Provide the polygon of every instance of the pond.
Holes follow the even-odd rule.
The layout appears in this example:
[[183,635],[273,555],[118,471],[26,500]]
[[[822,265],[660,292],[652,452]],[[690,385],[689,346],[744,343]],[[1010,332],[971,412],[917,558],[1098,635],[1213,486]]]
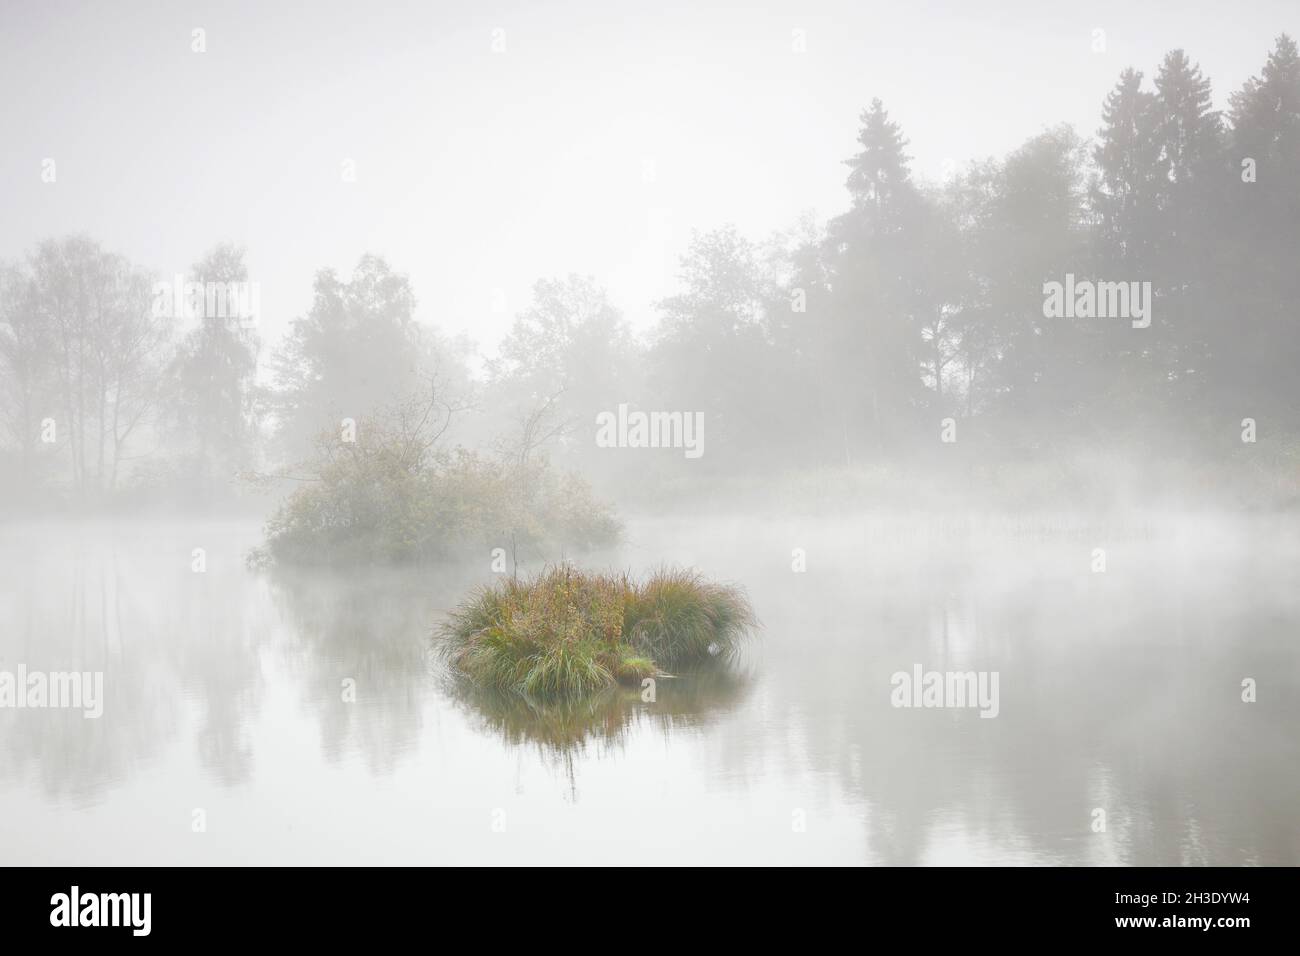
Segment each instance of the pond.
[[[0,541],[0,671],[103,673],[102,716],[88,718],[80,708],[0,708],[0,844],[5,864],[841,863],[846,864],[1300,864],[1300,523],[1290,518],[1168,515],[1092,520],[1079,516],[889,515],[633,518],[619,550],[570,560],[638,572],[681,563],[747,588],[764,628],[739,660],[559,710],[470,694],[449,679],[430,643],[439,620],[473,586],[493,580],[492,559],[421,570],[252,572],[243,557],[260,539],[257,523],[185,519],[8,524]],[[950,681],[927,706],[914,683],[899,700],[895,676],[977,676],[997,706],[960,706]]]

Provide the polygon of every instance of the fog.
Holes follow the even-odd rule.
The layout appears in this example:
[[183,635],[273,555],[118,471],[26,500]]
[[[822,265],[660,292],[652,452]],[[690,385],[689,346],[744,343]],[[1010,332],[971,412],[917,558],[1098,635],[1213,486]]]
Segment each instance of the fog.
[[[409,4],[203,7],[63,3],[0,12],[0,114],[10,134],[0,165],[0,554],[0,839],[13,863],[708,863],[1072,865],[1297,865],[1294,807],[1300,794],[1300,579],[1300,273],[1300,22],[1285,4],[1178,14],[1103,5],[1076,16],[1027,5],[936,5],[868,15],[857,4],[668,6],[624,20],[585,2],[479,9]],[[470,686],[443,648],[448,617],[480,588],[512,587],[554,567],[643,577],[684,568],[744,593],[761,625],[737,655],[700,668],[659,668],[649,683],[564,703]]]
[[[2,607],[5,661],[104,670],[108,697],[101,720],[59,711],[3,712],[5,858],[12,863],[687,863],[1080,864],[1189,865],[1294,864],[1299,848],[1291,810],[1300,791],[1296,693],[1300,528],[1256,521],[1105,528],[1113,559],[1106,575],[1089,575],[1086,546],[1009,526],[966,529],[850,517],[772,522],[716,519],[636,522],[626,549],[597,559],[639,569],[660,560],[688,563],[747,583],[766,628],[724,685],[663,686],[656,704],[615,704],[589,723],[561,725],[461,698],[446,685],[429,655],[429,624],[467,585],[465,569],[250,577],[238,553],[258,538],[257,525],[203,529],[213,555],[206,576],[192,575],[183,559],[196,528],[153,523],[109,530],[41,528],[20,546],[7,538],[2,571],[15,590]],[[1002,678],[999,716],[891,708],[888,675],[918,662],[936,668],[997,670]],[[795,540],[817,555],[805,575],[792,576],[781,550]],[[1238,674],[1259,678],[1259,703],[1241,703]],[[1090,832],[1093,808],[1109,808],[1106,833]],[[340,703],[342,679],[357,680],[357,702]],[[497,809],[510,821],[504,835],[490,829]],[[205,812],[206,833],[192,833],[194,809]],[[807,832],[791,832],[795,811],[806,814]]]

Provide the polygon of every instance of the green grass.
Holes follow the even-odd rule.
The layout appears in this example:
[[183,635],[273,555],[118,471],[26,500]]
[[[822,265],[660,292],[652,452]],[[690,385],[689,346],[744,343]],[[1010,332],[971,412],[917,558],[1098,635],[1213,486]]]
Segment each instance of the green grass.
[[744,590],[707,581],[698,572],[665,569],[652,573],[642,585],[625,576],[584,573],[566,564],[547,569],[528,581],[509,580],[481,590],[452,612],[442,629],[442,651],[456,669],[476,686],[542,700],[583,698],[618,683],[635,683],[662,673],[661,668],[677,667],[733,653],[758,624]]

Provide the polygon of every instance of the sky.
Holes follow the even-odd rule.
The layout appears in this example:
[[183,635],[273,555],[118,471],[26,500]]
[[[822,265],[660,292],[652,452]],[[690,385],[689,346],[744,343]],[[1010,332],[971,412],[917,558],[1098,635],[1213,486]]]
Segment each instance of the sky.
[[[260,284],[263,338],[273,343],[310,304],[313,276],[327,266],[347,275],[365,252],[375,253],[412,278],[420,319],[450,334],[467,333],[490,355],[537,279],[575,272],[595,276],[638,330],[655,321],[654,303],[676,288],[677,262],[695,231],[732,223],[756,240],[790,226],[806,211],[823,221],[846,208],[844,159],[856,152],[858,116],[878,96],[908,136],[917,174],[938,179],[950,165],[1004,154],[1045,128],[1066,121],[1088,136],[1099,126],[1101,102],[1123,68],[1135,65],[1150,78],[1165,51],[1182,46],[1213,81],[1217,106],[1261,67],[1277,33],[1300,35],[1300,4],[1289,2],[938,2],[599,2],[461,3],[367,2],[0,2],[0,129],[0,260],[19,259],[43,239],[82,232],[167,279],[223,240],[245,245],[251,280]],[[54,159],[55,182],[41,180],[46,159]],[[195,52],[194,30],[203,29],[204,52]]]

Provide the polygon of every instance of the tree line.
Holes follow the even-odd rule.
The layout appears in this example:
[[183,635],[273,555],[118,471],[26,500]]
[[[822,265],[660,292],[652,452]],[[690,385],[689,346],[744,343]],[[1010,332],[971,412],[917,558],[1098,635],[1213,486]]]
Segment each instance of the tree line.
[[[412,284],[376,256],[364,256],[350,276],[319,272],[310,307],[269,350],[252,324],[207,314],[187,325],[158,312],[155,278],[86,237],[49,240],[0,272],[0,463],[8,501],[43,495],[93,503],[169,487],[202,499],[219,494],[235,475],[291,470],[321,431],[422,394],[457,423],[461,441],[517,457],[543,445],[599,478],[615,478],[647,462],[594,447],[595,415],[620,405],[704,413],[708,445],[696,472],[843,466],[907,460],[934,445],[941,420],[955,421],[962,440],[999,456],[1036,455],[1097,442],[1221,455],[1247,416],[1294,451],[1300,427],[1300,314],[1300,60],[1294,40],[1282,35],[1259,71],[1216,110],[1210,81],[1181,49],[1168,53],[1150,77],[1128,68],[1101,105],[1101,127],[1087,139],[1065,124],[1042,131],[1005,157],[974,161],[933,183],[914,173],[905,132],[877,99],[861,115],[857,152],[846,160],[848,209],[824,224],[806,217],[781,234],[755,241],[729,225],[696,235],[681,262],[678,292],[658,303],[655,327],[638,337],[595,279],[574,275],[542,281],[481,374],[470,373],[471,346],[416,320]],[[1152,322],[1144,329],[1114,317],[1048,314],[1045,286],[1065,278],[1150,285]],[[218,285],[248,281],[242,250],[222,244],[193,266],[188,281]]]

